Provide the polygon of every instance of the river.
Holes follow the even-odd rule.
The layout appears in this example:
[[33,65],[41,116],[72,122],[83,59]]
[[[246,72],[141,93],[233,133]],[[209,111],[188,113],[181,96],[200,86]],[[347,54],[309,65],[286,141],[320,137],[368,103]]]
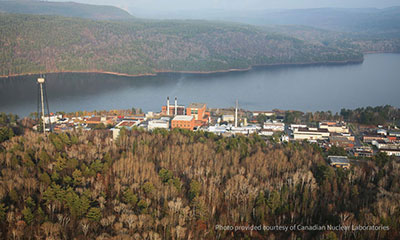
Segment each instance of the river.
[[[343,108],[354,108],[366,106],[392,105],[400,108],[400,54],[367,54],[362,64],[330,65],[289,66],[259,67],[246,72],[221,73],[206,75],[174,74],[163,74],[153,77],[126,77],[103,74],[69,73],[50,74],[46,75],[48,99],[51,112],[61,111],[68,112],[83,110],[99,110],[141,108],[145,111],[160,111],[168,95],[173,99],[177,95],[179,104],[187,105],[193,102],[207,103],[208,107],[233,107],[237,98],[241,108],[252,110],[271,110],[275,108],[287,110],[293,109],[304,111],[325,111],[329,110],[336,112]],[[37,93],[36,76],[27,76],[4,78],[0,79],[0,112],[13,113],[22,116],[26,116],[37,109]]]

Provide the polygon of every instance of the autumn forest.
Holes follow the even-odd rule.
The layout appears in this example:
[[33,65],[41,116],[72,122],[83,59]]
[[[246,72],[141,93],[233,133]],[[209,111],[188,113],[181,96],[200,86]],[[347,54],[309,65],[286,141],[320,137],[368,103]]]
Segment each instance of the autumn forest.
[[[149,132],[138,129],[122,131],[118,139],[113,141],[111,132],[106,130],[76,131],[44,135],[27,129],[22,135],[5,137],[0,146],[0,230],[2,239],[238,239],[399,239],[400,195],[399,163],[392,158],[380,153],[371,160],[352,165],[350,170],[335,169],[329,166],[324,158],[325,154],[318,146],[304,142],[279,144],[272,141],[265,141],[259,135],[230,137],[221,137],[210,133],[179,130],[168,131],[160,130]],[[369,231],[233,231],[216,229],[216,225],[229,226],[289,226],[294,224],[306,226],[387,226],[387,230]],[[14,129],[20,127],[7,116],[3,116]]]

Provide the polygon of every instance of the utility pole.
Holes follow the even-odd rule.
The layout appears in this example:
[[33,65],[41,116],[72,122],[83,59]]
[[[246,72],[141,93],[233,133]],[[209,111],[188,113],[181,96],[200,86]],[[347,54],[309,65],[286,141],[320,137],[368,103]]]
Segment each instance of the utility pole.
[[235,115],[235,127],[239,126],[238,125],[238,100],[236,100]]

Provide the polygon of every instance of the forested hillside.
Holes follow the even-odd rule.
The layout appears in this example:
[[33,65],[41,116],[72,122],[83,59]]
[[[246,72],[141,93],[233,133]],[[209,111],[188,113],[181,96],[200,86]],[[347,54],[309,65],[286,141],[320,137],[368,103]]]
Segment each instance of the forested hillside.
[[255,25],[289,25],[308,26],[333,31],[353,33],[360,33],[386,37],[400,37],[400,6],[391,7],[382,9],[374,8],[319,8],[297,9],[255,9],[251,10],[247,9],[237,10],[212,9],[164,11],[160,10],[148,11],[136,11],[133,7],[129,10],[139,17],[147,17],[161,19],[197,19],[220,20],[245,23]]
[[[389,239],[399,239],[400,199],[399,163],[385,155],[378,155],[364,164],[357,164],[347,171],[328,167],[318,147],[307,143],[269,144],[257,136],[230,138],[224,138],[202,132],[172,131],[143,132],[139,130],[123,131],[117,141],[113,142],[109,131],[89,131],[44,135],[26,130],[24,136],[14,137],[0,144],[0,197],[1,239],[30,239],[34,236],[43,239],[190,239]],[[328,224],[350,226],[387,226],[390,230],[372,231],[225,231],[216,229],[216,225],[228,226],[275,225],[289,226],[295,224],[305,226],[322,226]]]
[[355,51],[360,51],[364,53],[383,52],[396,53],[400,53],[400,37],[393,37],[382,34],[372,34],[350,33],[339,32],[298,25],[280,25],[278,26],[263,26],[267,31],[292,37],[314,44],[329,47],[343,49],[352,49]]
[[133,18],[129,13],[119,8],[112,6],[104,6],[84,4],[72,2],[50,2],[46,1],[24,0],[0,0],[0,12],[7,13],[31,14],[44,15],[56,15],[70,17],[76,17],[94,19],[126,19]]
[[384,9],[368,8],[341,8],[288,9],[264,10],[266,9],[249,10],[223,10],[221,9],[192,11],[182,10],[159,12],[151,11],[145,12],[141,11],[137,11],[133,8],[129,9],[137,16],[164,19],[201,19],[237,22],[261,26],[267,29],[273,29],[278,33],[287,35],[307,41],[319,40],[319,42],[327,46],[335,47],[345,46],[359,50],[365,53],[372,52],[400,52],[400,7],[393,7]]
[[319,63],[337,62],[362,61],[363,57],[361,52],[346,48],[338,48],[313,44],[294,38],[275,33],[271,33],[256,27],[245,25],[199,21],[167,21],[133,20],[116,22],[66,18],[57,16],[44,16],[0,14],[0,62],[0,75],[8,75],[47,72],[74,71],[100,71],[133,74],[145,74],[163,71],[201,71],[206,72],[233,69],[246,69],[253,65],[274,64]]

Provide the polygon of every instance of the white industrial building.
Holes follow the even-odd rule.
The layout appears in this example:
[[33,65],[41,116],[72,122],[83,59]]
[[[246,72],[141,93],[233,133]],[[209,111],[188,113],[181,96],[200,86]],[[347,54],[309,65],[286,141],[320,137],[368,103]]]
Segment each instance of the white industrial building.
[[231,125],[217,125],[213,126],[210,126],[205,129],[205,131],[212,132],[218,134],[228,133],[235,134],[245,134],[243,135],[249,134],[256,133],[260,131],[261,129],[261,127],[254,125],[243,126],[239,127],[235,127]]
[[327,129],[313,128],[297,128],[293,129],[293,139],[296,140],[319,140],[328,139],[330,135],[330,134]]
[[247,126],[237,127],[233,127],[229,130],[234,134],[248,134],[257,133],[260,129],[261,131],[261,127],[254,125],[249,125]]
[[290,130],[292,130],[296,128],[307,128],[307,125],[303,124],[291,124],[289,127]]
[[400,149],[381,149],[378,151],[386,153],[389,156],[395,156],[400,157]]
[[322,129],[326,129],[331,133],[349,133],[349,129],[348,128],[344,123],[336,122],[320,122],[319,124],[319,128]]
[[263,124],[263,129],[271,130],[275,132],[281,132],[285,130],[285,124],[281,122],[273,121],[268,121]]
[[374,140],[370,143],[375,146],[379,149],[400,149],[400,144],[398,143],[391,142],[387,140]]
[[222,117],[222,121],[231,122],[233,122],[235,119],[234,115],[223,115]]
[[162,118],[160,119],[152,120],[148,121],[147,129],[149,130],[153,130],[157,128],[168,129],[170,128],[170,123],[169,118]]
[[43,117],[42,115],[42,121],[43,119],[45,123],[48,124],[50,122],[52,124],[58,122],[61,118],[62,120],[62,115],[54,115],[50,116],[45,116]]
[[260,115],[264,115],[268,117],[275,115],[275,112],[271,111],[253,111],[253,116],[256,117]]
[[270,129],[261,129],[261,132],[260,130],[259,135],[266,136],[273,136],[274,133],[275,132]]
[[216,125],[214,126],[210,126],[205,129],[205,131],[214,133],[219,135],[220,134],[224,133],[228,131],[228,126],[226,125]]

